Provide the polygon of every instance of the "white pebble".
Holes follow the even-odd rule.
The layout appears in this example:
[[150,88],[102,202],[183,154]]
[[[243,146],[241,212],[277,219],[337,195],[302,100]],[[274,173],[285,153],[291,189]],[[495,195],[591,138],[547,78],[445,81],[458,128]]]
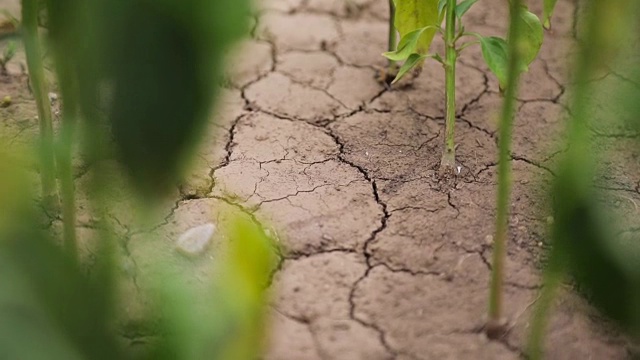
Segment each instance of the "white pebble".
[[186,255],[195,256],[202,254],[206,249],[215,233],[216,227],[213,223],[208,223],[190,229],[183,233],[177,240],[177,250]]

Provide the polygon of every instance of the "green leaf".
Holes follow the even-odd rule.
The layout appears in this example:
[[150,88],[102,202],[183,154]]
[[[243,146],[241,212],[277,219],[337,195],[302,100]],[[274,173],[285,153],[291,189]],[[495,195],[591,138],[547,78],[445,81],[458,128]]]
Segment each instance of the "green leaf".
[[382,55],[389,59],[395,61],[399,61],[406,60],[412,53],[416,53],[417,48],[420,38],[425,31],[430,29],[434,29],[434,26],[428,26],[410,32],[401,38],[396,51],[390,52],[386,52]]
[[87,278],[74,260],[43,233],[35,230],[37,222],[32,218],[11,229],[0,229],[0,320],[0,352],[3,358],[44,360],[81,359],[127,359],[112,331],[114,296],[110,284]]
[[464,15],[464,14],[479,0],[465,0],[463,1],[457,5],[456,10],[456,15],[460,20]]
[[532,63],[536,58],[541,48],[543,42],[544,32],[542,25],[538,17],[534,14],[524,9],[521,13],[521,19],[524,25],[523,32],[519,49],[521,51],[522,67],[522,71],[528,71],[528,65]]
[[[80,109],[77,115],[95,126],[101,121],[110,126],[110,133],[102,135],[106,142],[114,147],[119,160],[128,173],[135,188],[143,198],[152,198],[171,190],[180,179],[208,125],[210,112],[219,88],[225,56],[231,43],[249,31],[246,26],[249,19],[249,0],[163,0],[153,1],[139,0],[121,1],[99,0],[47,0],[51,40],[58,69],[65,67],[66,73],[57,76],[65,82],[61,88],[65,109]],[[96,104],[102,109],[103,113],[96,111]],[[90,147],[86,153],[96,153]],[[99,149],[106,152],[113,149]]]
[[[524,72],[528,70],[528,65],[536,59],[542,45],[543,37],[543,28],[537,16],[524,9],[521,13],[521,19],[524,25],[523,32],[518,48],[521,53],[521,59],[520,70]],[[508,60],[508,43],[504,39],[497,37],[485,37],[480,39],[483,57],[492,72],[495,74],[499,81],[501,90],[505,88],[507,82]]]
[[399,70],[397,75],[391,84],[394,84],[400,80],[401,78],[405,76],[407,72],[419,65],[423,62],[423,60],[430,56],[426,55],[423,55],[416,53],[410,55],[402,66]]
[[447,0],[439,0],[438,5],[438,10],[439,18],[441,21],[444,17],[444,10],[446,6],[447,2]]
[[181,276],[172,275],[165,263],[157,262],[153,285],[159,290],[162,301],[161,313],[165,314],[167,321],[162,326],[167,333],[175,333],[171,340],[178,353],[167,355],[165,347],[171,343],[161,345],[150,359],[230,359],[247,360],[259,358],[264,337],[267,303],[267,289],[270,277],[277,266],[277,259],[275,245],[259,226],[240,213],[230,213],[224,227],[219,230],[223,232],[222,238],[228,239],[228,247],[224,247],[224,254],[214,265],[215,276],[210,286],[203,290],[201,286],[192,284]]
[[508,62],[508,44],[504,39],[497,37],[484,37],[480,39],[483,58],[491,71],[498,79],[501,90],[505,87],[507,82]]
[[543,17],[544,27],[550,30],[551,26],[551,20],[557,0],[544,0],[544,6]]
[[419,39],[416,48],[416,52],[424,54],[428,52],[436,30],[435,29],[439,24],[438,0],[395,0],[396,11],[395,20],[395,25],[402,38],[411,32],[429,26],[435,27],[427,29]]
[[598,199],[602,199],[602,194],[598,194],[588,186],[590,177],[584,179],[583,174],[588,173],[578,167],[587,165],[581,159],[567,158],[562,165],[554,184],[553,195],[554,201],[554,223],[552,232],[554,251],[562,258],[562,262],[575,281],[578,290],[605,314],[634,334],[640,333],[640,314],[637,309],[640,302],[640,274],[636,265],[640,262],[640,248],[637,235],[628,232],[629,238],[623,239],[615,235],[607,221],[608,216],[601,212],[602,206]]

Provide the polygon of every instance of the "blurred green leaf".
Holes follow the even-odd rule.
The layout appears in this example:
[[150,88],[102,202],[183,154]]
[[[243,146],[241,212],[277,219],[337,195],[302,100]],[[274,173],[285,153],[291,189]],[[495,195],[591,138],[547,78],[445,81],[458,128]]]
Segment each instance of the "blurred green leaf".
[[249,0],[163,0],[152,2],[141,0],[48,0],[51,35],[56,52],[63,99],[68,113],[76,102],[88,122],[100,121],[97,107],[104,109],[119,158],[127,170],[138,192],[144,196],[164,193],[175,185],[202,135],[217,91],[225,54],[229,45],[247,31]]
[[423,33],[427,30],[436,28],[433,26],[428,26],[410,32],[401,38],[396,51],[390,52],[386,52],[382,55],[389,59],[395,61],[400,61],[405,60],[410,57],[410,55],[417,52],[418,43]]
[[523,64],[522,67],[522,71],[528,71],[528,65],[532,63],[537,57],[543,43],[544,31],[541,23],[538,17],[534,14],[527,10],[520,11],[522,18],[522,23],[524,24],[522,40],[519,47]]
[[260,228],[250,221],[238,217],[233,222],[232,228],[226,230],[225,238],[229,240],[229,249],[216,267],[218,271],[211,288],[204,292],[188,287],[185,281],[169,276],[162,276],[156,280],[161,284],[163,304],[163,312],[167,315],[165,332],[173,334],[168,343],[174,349],[170,354],[162,345],[151,358],[156,359],[181,359],[252,360],[258,358],[261,353],[264,336],[267,304],[266,291],[271,274],[277,265],[273,244]]
[[236,10],[230,8],[230,0],[218,1],[165,1],[160,2],[168,9],[146,1],[134,1],[126,11],[128,15],[120,24],[127,30],[115,44],[112,54],[114,93],[108,116],[113,125],[114,138],[119,149],[121,160],[132,175],[138,189],[143,193],[151,191],[162,192],[174,185],[204,131],[211,105],[215,97],[224,56],[228,45],[242,33],[238,29],[245,29],[245,14],[237,10],[246,8],[246,1],[233,1]]
[[111,328],[113,315],[113,294],[108,284],[87,279],[73,259],[34,226],[33,218],[22,226],[0,229],[0,358],[24,359],[126,359]]
[[394,0],[396,8],[395,25],[399,32],[402,38],[413,31],[431,26],[435,28],[428,28],[421,35],[416,47],[416,52],[423,54],[428,52],[436,30],[435,29],[439,24],[438,0]]
[[456,15],[460,20],[464,15],[464,14],[479,0],[465,0],[457,4],[456,11]]
[[551,27],[551,17],[552,17],[557,0],[544,0],[543,20],[544,26],[545,28],[550,29]]
[[589,300],[607,315],[627,329],[637,334],[640,334],[640,273],[636,267],[640,262],[640,244],[639,239],[623,242],[614,235],[603,221],[604,217],[598,212],[599,204],[594,200],[596,194],[586,189],[584,185],[588,180],[581,177],[583,171],[565,162],[561,168],[555,183],[554,192],[554,216],[553,239],[558,256],[565,257],[563,261],[576,282],[578,289],[586,295]]
[[[3,295],[0,304],[0,338],[4,339],[0,352],[7,351],[14,356],[1,358],[31,359],[38,354],[40,359],[107,359],[124,358],[124,354],[120,353],[113,334],[109,332],[108,314],[104,308],[105,296],[81,279],[79,269],[69,267],[73,260],[62,258],[60,249],[53,246],[44,246],[44,242],[36,241],[37,234],[32,234],[27,238],[19,238],[15,240],[12,247],[2,246],[0,258],[3,264],[0,273],[2,280],[0,291]],[[33,344],[45,338],[45,344],[38,344],[39,351],[33,348]]]
[[480,40],[483,58],[491,71],[498,79],[501,90],[506,86],[507,81],[508,59],[508,44],[504,39],[497,37],[482,37]]

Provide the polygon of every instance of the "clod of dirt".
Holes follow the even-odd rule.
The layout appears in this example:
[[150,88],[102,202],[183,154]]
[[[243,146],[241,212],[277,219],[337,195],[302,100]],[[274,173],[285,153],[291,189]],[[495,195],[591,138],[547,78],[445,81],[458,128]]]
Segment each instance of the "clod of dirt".
[[190,256],[196,256],[202,254],[208,246],[216,230],[216,226],[212,223],[208,223],[203,225],[192,228],[182,234],[177,241],[177,250],[183,254]]
[[508,323],[505,319],[501,319],[497,321],[491,320],[486,324],[485,328],[485,332],[488,338],[493,340],[497,340],[503,338],[507,334],[508,330]]

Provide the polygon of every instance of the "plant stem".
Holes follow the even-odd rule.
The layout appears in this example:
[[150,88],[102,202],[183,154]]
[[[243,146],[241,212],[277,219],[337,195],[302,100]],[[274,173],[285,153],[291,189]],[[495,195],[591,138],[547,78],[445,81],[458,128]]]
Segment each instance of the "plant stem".
[[455,40],[456,38],[456,0],[448,0],[446,12],[445,47],[446,47],[445,62],[444,66],[445,70],[446,94],[445,92],[446,112],[446,118],[445,143],[441,163],[441,169],[447,171],[452,171],[455,167],[455,141],[454,136],[455,132],[456,110],[456,80],[455,76],[456,72],[457,52]]
[[64,238],[64,245],[67,252],[74,257],[77,257],[76,213],[75,206],[75,189],[72,168],[72,147],[75,130],[75,121],[68,116],[64,116],[63,121],[61,135],[58,147],[57,159],[62,199],[63,230]]
[[[391,52],[396,50],[397,43],[397,33],[395,25],[395,9],[394,0],[389,0],[389,23],[388,46],[388,51]],[[388,74],[395,74],[396,70],[396,62],[389,59],[388,62]]]
[[[77,85],[74,80],[74,75],[69,62],[65,62],[57,50],[56,53],[56,67],[60,90],[63,96],[64,108],[62,116],[60,137],[57,146],[57,156],[58,170],[62,199],[63,230],[65,250],[74,258],[77,258],[76,212],[75,205],[75,188],[73,176],[72,159],[72,155],[76,126],[76,120],[79,114],[78,105],[78,94]],[[93,136],[92,141],[96,141],[97,136]]]
[[40,140],[40,151],[42,194],[44,206],[49,210],[57,209],[58,201],[55,180],[55,170],[54,147],[52,117],[44,71],[38,33],[38,0],[22,0],[22,30],[30,82],[32,91],[36,102],[39,120]]
[[506,254],[509,204],[511,185],[511,174],[510,151],[514,112],[520,74],[520,63],[521,55],[518,47],[522,25],[520,13],[523,9],[521,0],[511,0],[510,5],[510,25],[508,39],[508,77],[501,114],[499,141],[499,158],[496,231],[493,251],[492,270],[489,305],[489,321],[487,325],[487,334],[493,338],[501,336],[503,328],[502,302],[503,298],[504,265]]

